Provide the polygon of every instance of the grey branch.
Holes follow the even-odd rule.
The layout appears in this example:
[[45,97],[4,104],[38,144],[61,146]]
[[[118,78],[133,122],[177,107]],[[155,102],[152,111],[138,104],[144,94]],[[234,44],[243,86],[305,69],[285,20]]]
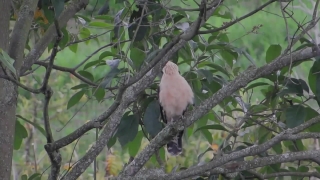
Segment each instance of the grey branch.
[[8,54],[15,60],[14,65],[14,66],[17,71],[18,76],[19,78],[19,71],[21,66],[23,62],[24,51],[26,42],[27,42],[29,31],[30,28],[33,20],[34,14],[37,4],[38,1],[32,0],[24,0],[20,8],[19,14],[11,35],[9,47],[9,52]]
[[[20,74],[24,74],[33,65],[35,61],[37,61],[42,54],[48,46],[50,42],[54,39],[55,35],[55,28],[54,24],[51,24],[49,28],[47,30],[44,35],[36,44],[33,49],[32,48],[30,52],[24,59],[24,63],[21,68],[20,73]],[[69,4],[61,14],[58,19],[58,20],[60,27],[65,27],[69,19],[73,17],[77,12],[84,8],[88,4],[89,0],[74,0],[69,3]]]

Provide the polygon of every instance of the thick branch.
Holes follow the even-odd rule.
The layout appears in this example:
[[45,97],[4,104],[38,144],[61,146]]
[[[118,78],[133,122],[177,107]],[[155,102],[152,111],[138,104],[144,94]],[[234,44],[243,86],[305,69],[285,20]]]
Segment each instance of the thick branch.
[[[249,161],[240,162],[236,162],[234,163],[238,163],[236,168],[216,168],[210,171],[206,174],[222,174],[220,173],[226,174],[224,173],[240,172],[246,170],[252,169],[269,165],[281,163],[297,161],[298,160],[308,160],[313,157],[319,157],[320,155],[320,151],[314,150],[309,151],[293,152],[287,153],[261,158],[257,158],[253,160]],[[171,179],[173,178],[168,178]]]
[[[308,160],[320,157],[320,151],[305,151],[288,153],[272,156],[261,158],[257,158],[253,160],[249,161],[244,161],[240,162],[235,160],[242,157],[249,156],[253,156],[265,151],[271,148],[276,144],[286,140],[295,140],[313,138],[320,138],[320,133],[309,133],[291,134],[295,131],[289,130],[287,132],[283,132],[267,142],[257,146],[252,146],[245,149],[221,156],[215,158],[211,161],[203,165],[198,166],[194,166],[183,171],[178,172],[173,174],[167,174],[163,173],[155,177],[148,173],[141,177],[147,179],[165,179],[169,180],[189,178],[199,175],[203,175],[208,176],[214,174],[221,174],[244,171],[273,164],[296,161],[299,160]],[[316,118],[320,123],[320,115]],[[130,177],[124,177],[125,179]]]
[[1,14],[0,19],[0,27],[1,31],[0,36],[0,48],[7,52],[8,47],[9,43],[9,30],[10,10],[11,2],[7,0],[0,0],[0,10]]
[[278,172],[276,173],[275,173],[263,175],[261,176],[265,179],[267,179],[275,177],[287,176],[302,177],[315,177],[320,178],[320,173],[316,172]]
[[[25,57],[24,62],[24,63],[21,68],[20,73],[20,74],[24,74],[33,65],[35,61],[37,61],[49,44],[53,39],[54,38],[55,30],[54,24],[51,24],[44,35],[37,43],[27,56]],[[88,4],[89,0],[74,0],[69,3],[69,4],[64,10],[59,17],[58,20],[60,27],[65,27],[69,19],[73,17],[77,12],[84,8]]]
[[15,70],[16,68],[18,75],[21,66],[23,62],[24,51],[26,43],[28,38],[29,30],[31,26],[33,20],[34,14],[37,4],[38,1],[32,0],[24,0],[20,8],[18,17],[15,24],[11,35],[9,48],[9,52],[8,54],[15,60],[14,64]]

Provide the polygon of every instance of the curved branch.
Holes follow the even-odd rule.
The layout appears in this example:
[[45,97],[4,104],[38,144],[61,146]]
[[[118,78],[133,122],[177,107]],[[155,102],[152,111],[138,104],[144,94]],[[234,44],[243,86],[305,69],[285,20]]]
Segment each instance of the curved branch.
[[243,20],[251,16],[260,11],[267,6],[274,2],[276,2],[276,0],[271,0],[269,1],[256,9],[253,11],[235,20],[225,24],[224,26],[214,29],[210,30],[202,31],[197,32],[200,34],[206,34],[221,31],[219,30],[223,30]]
[[[53,39],[54,38],[55,30],[54,24],[51,24],[49,28],[47,30],[42,38],[38,41],[34,47],[24,59],[24,62],[21,68],[20,73],[20,74],[24,74],[39,58],[43,53]],[[58,20],[60,27],[65,27],[69,19],[73,17],[77,12],[84,8],[88,4],[89,0],[72,0],[68,5],[61,14],[58,19]]]

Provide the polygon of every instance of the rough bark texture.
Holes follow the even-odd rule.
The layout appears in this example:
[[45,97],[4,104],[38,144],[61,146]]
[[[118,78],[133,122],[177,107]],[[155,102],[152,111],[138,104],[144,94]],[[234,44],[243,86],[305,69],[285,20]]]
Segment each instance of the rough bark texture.
[[[15,128],[15,114],[17,99],[17,87],[11,82],[0,78],[0,138],[0,175],[1,179],[10,179],[11,174],[11,170],[13,149],[13,144]],[[8,50],[9,42],[9,25],[10,9],[10,5],[11,1],[7,0],[0,0],[0,13],[1,11],[0,20],[0,48],[6,51]],[[3,74],[2,68],[0,68],[0,74]]]

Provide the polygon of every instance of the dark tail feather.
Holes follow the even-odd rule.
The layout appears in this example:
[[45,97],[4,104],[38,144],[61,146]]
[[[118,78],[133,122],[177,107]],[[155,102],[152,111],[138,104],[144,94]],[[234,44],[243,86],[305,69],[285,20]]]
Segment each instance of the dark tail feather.
[[179,134],[174,137],[173,138],[167,145],[167,150],[170,155],[175,156],[176,156],[182,153],[182,138],[184,131],[180,131]]

